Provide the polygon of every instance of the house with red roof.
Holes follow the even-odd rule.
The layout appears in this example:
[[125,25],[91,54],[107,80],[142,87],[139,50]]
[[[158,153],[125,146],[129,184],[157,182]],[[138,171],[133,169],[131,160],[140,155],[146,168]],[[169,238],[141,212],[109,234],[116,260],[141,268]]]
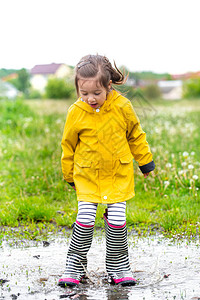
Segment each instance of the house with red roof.
[[31,79],[30,77],[30,82],[33,89],[42,92],[44,92],[48,79],[53,78],[68,78],[73,75],[72,74],[72,68],[69,66],[65,64],[52,63],[50,64],[35,65],[30,71]]

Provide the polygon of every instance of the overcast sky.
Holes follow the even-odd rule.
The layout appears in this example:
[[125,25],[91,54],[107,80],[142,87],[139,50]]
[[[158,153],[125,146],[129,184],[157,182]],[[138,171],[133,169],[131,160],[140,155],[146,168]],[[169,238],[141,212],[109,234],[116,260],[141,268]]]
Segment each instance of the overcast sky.
[[65,63],[71,65],[75,65],[81,57],[87,54],[98,54],[106,55],[111,61],[115,60],[118,66],[124,65],[131,71],[150,70],[156,72],[183,73],[189,71],[200,71],[200,0],[97,0],[0,0],[0,68],[32,68],[35,64],[58,63]]

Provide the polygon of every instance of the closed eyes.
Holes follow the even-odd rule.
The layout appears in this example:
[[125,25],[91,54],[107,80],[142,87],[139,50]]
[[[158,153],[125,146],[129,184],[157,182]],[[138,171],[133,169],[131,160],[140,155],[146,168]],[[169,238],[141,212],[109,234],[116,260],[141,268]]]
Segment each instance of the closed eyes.
[[[101,94],[101,92],[97,92],[99,93],[94,93],[95,96],[97,96]],[[82,95],[87,96],[89,94],[87,93],[82,92]]]

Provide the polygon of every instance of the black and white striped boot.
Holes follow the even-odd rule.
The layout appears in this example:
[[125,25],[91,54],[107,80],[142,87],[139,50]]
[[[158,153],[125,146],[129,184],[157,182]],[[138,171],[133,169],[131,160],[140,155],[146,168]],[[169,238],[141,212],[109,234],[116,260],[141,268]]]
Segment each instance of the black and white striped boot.
[[82,278],[86,275],[87,263],[87,254],[90,248],[92,242],[94,226],[92,225],[86,225],[79,223],[81,222],[76,221],[73,231],[72,236],[67,255],[66,264],[66,268],[64,273],[58,282],[58,285],[63,287],[68,286],[75,286],[79,284]]
[[111,283],[116,284],[120,284],[123,286],[130,285],[134,285],[138,282],[133,277],[129,262],[128,250],[127,235],[126,222],[121,226],[116,226],[109,223],[107,219],[107,211],[104,215],[105,228],[106,234],[106,270],[108,275],[111,279]]

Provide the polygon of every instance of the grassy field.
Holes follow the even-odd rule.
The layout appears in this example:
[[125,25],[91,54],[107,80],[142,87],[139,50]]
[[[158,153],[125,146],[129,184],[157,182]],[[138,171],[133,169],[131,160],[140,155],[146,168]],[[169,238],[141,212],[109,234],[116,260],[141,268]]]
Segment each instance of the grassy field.
[[[34,238],[47,226],[54,228],[60,226],[70,226],[75,221],[77,210],[77,204],[75,192],[63,181],[60,164],[61,150],[60,144],[67,110],[72,101],[34,100],[30,101],[0,101],[0,223],[2,233],[6,227],[17,227],[22,224],[28,229],[26,234]],[[135,198],[127,202],[127,223],[130,230],[134,227],[138,233],[160,230],[167,235],[194,237],[198,235],[200,227],[200,199],[199,195],[200,181],[200,100],[161,101],[153,102],[141,102],[140,99],[134,99],[133,104],[140,118],[143,128],[147,134],[147,138],[153,152],[156,165],[155,172],[145,180],[138,168],[136,163],[134,163],[135,172],[136,194]],[[103,227],[103,222],[102,216],[105,206],[99,205],[97,215],[96,226]]]

